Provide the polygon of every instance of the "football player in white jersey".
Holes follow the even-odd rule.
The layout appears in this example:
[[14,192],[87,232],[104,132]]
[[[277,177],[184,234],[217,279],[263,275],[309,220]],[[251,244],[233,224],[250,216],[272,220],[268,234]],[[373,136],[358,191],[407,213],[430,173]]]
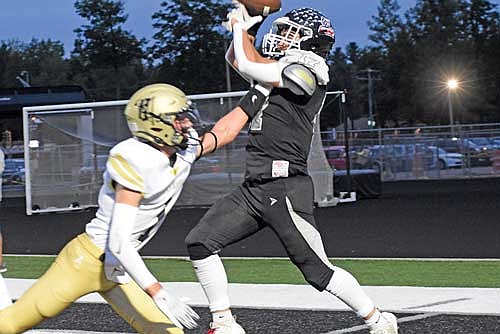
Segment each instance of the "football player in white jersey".
[[87,224],[86,231],[73,239],[65,246],[47,272],[15,303],[6,307],[10,302],[6,296],[5,285],[0,276],[0,311],[0,334],[21,333],[33,327],[45,319],[56,315],[68,307],[80,297],[92,292],[98,292],[124,320],[140,333],[163,333],[176,334],[183,333],[183,328],[194,328],[199,317],[190,307],[175,297],[167,287],[163,287],[148,269],[138,252],[156,233],[179,196],[196,156],[199,140],[190,118],[190,101],[182,91],[173,86],[165,84],[154,84],[138,90],[130,99],[124,112],[133,137],[119,143],[111,149],[104,176],[104,181],[99,194],[99,208],[94,219]]

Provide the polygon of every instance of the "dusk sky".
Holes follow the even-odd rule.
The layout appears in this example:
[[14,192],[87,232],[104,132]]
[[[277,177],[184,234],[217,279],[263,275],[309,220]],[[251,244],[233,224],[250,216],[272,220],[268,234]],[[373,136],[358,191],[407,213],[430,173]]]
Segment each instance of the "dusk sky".
[[[66,55],[73,49],[73,42],[76,36],[73,30],[86,22],[75,13],[74,0],[47,0],[43,1],[37,0],[3,0],[0,12],[0,40],[17,39],[28,43],[32,38],[58,40],[64,42]],[[361,47],[369,45],[368,36],[370,32],[367,26],[367,21],[371,20],[372,16],[377,14],[377,7],[381,2],[378,0],[282,0],[282,15],[293,8],[308,6],[316,8],[332,19],[337,35],[337,47],[343,47],[353,41],[358,43]],[[152,14],[160,9],[161,0],[125,0],[125,11],[129,16],[125,28],[130,31],[137,37],[151,39],[154,32],[151,18]],[[415,0],[398,0],[403,11],[415,5]],[[272,20],[268,19],[264,27],[268,29]],[[500,0],[494,0],[493,3],[499,4]],[[272,18],[279,17],[275,13]]]

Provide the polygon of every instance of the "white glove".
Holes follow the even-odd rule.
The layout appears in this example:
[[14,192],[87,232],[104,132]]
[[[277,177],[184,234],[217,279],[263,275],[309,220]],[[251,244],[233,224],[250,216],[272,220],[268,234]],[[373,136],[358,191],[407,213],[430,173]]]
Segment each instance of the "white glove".
[[224,21],[222,24],[223,27],[230,32],[234,31],[233,30],[233,26],[232,21],[234,19],[238,22],[242,24],[242,29],[246,31],[247,30],[257,23],[262,21],[263,19],[261,15],[255,16],[250,16],[247,10],[244,5],[237,1],[232,1],[235,6],[227,15],[227,21]]
[[118,283],[123,284],[130,282],[131,278],[125,270],[119,261],[112,253],[107,250],[105,253],[104,269],[106,278],[111,281]]
[[296,49],[291,49],[286,52],[284,57],[280,58],[279,62],[293,63],[297,63],[305,66],[313,72],[316,76],[318,80],[318,85],[327,85],[329,81],[329,68],[324,59],[320,56],[311,51],[308,51]]
[[152,297],[154,301],[157,306],[172,322],[176,326],[182,329],[183,328],[194,329],[197,325],[197,321],[200,319],[199,316],[191,307],[167,292],[166,288],[162,288]]

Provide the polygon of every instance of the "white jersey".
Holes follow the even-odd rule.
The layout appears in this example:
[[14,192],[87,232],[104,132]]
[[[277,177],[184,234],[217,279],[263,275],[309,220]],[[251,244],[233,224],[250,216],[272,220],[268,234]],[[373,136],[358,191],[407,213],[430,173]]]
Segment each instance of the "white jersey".
[[[132,244],[139,250],[153,237],[163,222],[166,215],[174,205],[182,190],[183,185],[189,174],[192,165],[196,157],[197,143],[194,139],[189,139],[189,145],[187,149],[177,153],[175,162],[172,167],[169,158],[163,153],[149,145],[141,142],[134,138],[130,138],[119,143],[111,149],[104,174],[103,184],[100,190],[98,201],[99,207],[95,217],[86,226],[86,232],[97,246],[104,250],[107,242],[115,199],[115,193],[113,181],[125,187],[143,193],[143,198],[140,203],[131,238]],[[189,135],[193,138],[198,138],[196,131],[191,129]]]

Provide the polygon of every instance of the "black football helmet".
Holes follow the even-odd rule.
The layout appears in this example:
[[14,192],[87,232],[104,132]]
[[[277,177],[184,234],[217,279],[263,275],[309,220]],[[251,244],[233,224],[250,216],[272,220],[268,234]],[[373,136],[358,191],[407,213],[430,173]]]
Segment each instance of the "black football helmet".
[[279,58],[283,56],[288,49],[298,49],[311,51],[326,59],[335,41],[335,33],[330,20],[320,12],[311,8],[299,8],[291,11],[273,22],[270,32],[264,36],[262,44],[262,51],[264,55],[274,58]]

